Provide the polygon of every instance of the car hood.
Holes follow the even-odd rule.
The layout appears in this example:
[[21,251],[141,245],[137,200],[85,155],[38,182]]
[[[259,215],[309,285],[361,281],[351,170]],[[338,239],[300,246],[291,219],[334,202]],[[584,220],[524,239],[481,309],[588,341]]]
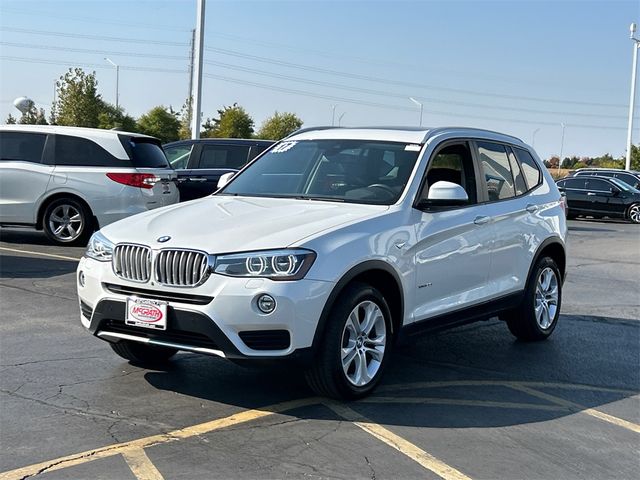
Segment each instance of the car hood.
[[[388,206],[354,204],[279,198],[212,196],[150,211],[121,220],[105,227],[101,231],[108,239],[115,243],[127,242],[148,245],[154,248],[168,248],[173,247],[199,249],[211,253],[222,253],[281,248],[293,245],[307,237],[338,226],[380,214],[387,210]],[[157,240],[165,235],[172,238],[162,244]]]

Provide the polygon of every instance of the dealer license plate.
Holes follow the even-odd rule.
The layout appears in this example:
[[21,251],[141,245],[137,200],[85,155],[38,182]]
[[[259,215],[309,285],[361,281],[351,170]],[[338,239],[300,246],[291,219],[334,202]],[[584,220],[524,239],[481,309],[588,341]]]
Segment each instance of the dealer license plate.
[[167,324],[167,308],[168,302],[134,297],[127,297],[127,306],[125,324],[135,326],[159,330],[166,330]]

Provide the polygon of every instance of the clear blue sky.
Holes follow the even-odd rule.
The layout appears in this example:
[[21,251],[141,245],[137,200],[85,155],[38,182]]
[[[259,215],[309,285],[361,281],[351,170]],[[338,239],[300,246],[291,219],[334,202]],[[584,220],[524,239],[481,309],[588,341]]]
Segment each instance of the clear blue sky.
[[[629,96],[632,50],[628,29],[630,22],[640,23],[640,0],[399,1],[207,1],[206,19],[203,115],[214,116],[218,108],[238,102],[254,117],[257,127],[276,110],[296,112],[308,126],[332,124],[332,105],[343,125],[417,125],[420,109],[407,99],[412,96],[424,104],[424,126],[460,125],[494,129],[518,136],[530,143],[537,128],[535,147],[543,158],[560,153],[561,122],[566,123],[564,155],[624,155]],[[195,22],[195,0],[118,1],[96,0],[72,1],[0,0],[0,115],[18,114],[10,102],[15,98],[26,94],[49,113],[55,80],[73,65],[97,72],[100,92],[108,102],[115,103],[115,69],[104,60],[105,55],[120,65],[120,104],[135,117],[161,103],[179,109],[188,95],[189,42]],[[640,117],[634,130],[634,143],[640,143]]]

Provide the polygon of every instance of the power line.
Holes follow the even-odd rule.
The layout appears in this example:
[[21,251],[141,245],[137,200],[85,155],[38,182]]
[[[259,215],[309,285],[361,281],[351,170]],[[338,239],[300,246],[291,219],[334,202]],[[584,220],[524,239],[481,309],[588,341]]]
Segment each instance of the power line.
[[[29,58],[0,55],[0,59],[12,61],[16,61],[26,63],[39,63],[74,67],[75,66],[79,66],[91,68],[106,69],[111,69],[111,67],[103,64],[96,64],[90,63],[53,60],[49,59]],[[120,70],[137,71],[142,71],[164,73],[178,73],[182,74],[187,73],[187,70],[183,70],[163,68],[132,66],[120,66]]]
[[103,18],[83,16],[75,16],[63,15],[41,10],[28,11],[4,7],[2,9],[5,13],[7,12],[22,15],[27,15],[31,17],[36,15],[54,18],[59,18],[67,20],[74,20],[86,22],[89,21],[98,21],[102,24],[112,25],[127,26],[133,27],[137,29],[151,29],[165,31],[169,30],[183,32],[188,32],[192,29],[177,27],[174,25],[166,25],[137,23],[130,23],[106,20]]
[[[571,100],[566,100],[528,96],[503,94],[492,92],[485,92],[409,82],[385,79],[308,65],[299,64],[231,50],[211,47],[205,47],[206,51],[214,52],[238,58],[242,58],[283,67],[292,68],[319,73],[383,84],[413,88],[445,91],[456,93],[512,100],[577,105],[597,107],[627,108],[627,105]],[[132,43],[150,44],[170,46],[189,46],[189,43],[171,42],[166,42],[154,40],[77,34],[26,29],[10,27],[2,27],[7,31],[40,35],[48,35],[75,38]]]
[[95,40],[120,42],[129,43],[150,44],[168,46],[175,46],[188,47],[189,43],[163,41],[147,39],[140,39],[120,37],[116,37],[93,35],[46,31],[10,27],[2,26],[2,30],[18,33],[25,33],[37,35],[66,37],[69,38],[79,38]]
[[[205,77],[232,83],[246,85],[276,91],[310,97],[380,108],[404,111],[412,111],[416,110],[412,108],[387,104],[363,101],[351,98],[319,94],[311,92],[263,84],[257,82],[247,81],[241,79],[218,75],[208,74],[204,74]],[[506,122],[536,125],[557,126],[557,122],[531,121],[524,120],[517,118],[507,118],[486,116],[469,114],[458,114],[450,112],[429,110],[429,113],[458,118],[470,118]],[[625,130],[625,127],[619,127],[570,123],[566,123],[566,127],[594,129],[617,130]]]

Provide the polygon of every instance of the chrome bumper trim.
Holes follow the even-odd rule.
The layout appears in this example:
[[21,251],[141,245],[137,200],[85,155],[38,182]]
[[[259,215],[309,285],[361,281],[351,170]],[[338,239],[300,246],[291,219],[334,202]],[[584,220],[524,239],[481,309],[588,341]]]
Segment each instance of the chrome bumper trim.
[[163,347],[173,348],[181,350],[217,356],[225,358],[224,352],[218,350],[201,347],[197,347],[181,344],[146,338],[133,335],[115,332],[101,331],[97,335],[100,337],[121,340],[127,340]]

